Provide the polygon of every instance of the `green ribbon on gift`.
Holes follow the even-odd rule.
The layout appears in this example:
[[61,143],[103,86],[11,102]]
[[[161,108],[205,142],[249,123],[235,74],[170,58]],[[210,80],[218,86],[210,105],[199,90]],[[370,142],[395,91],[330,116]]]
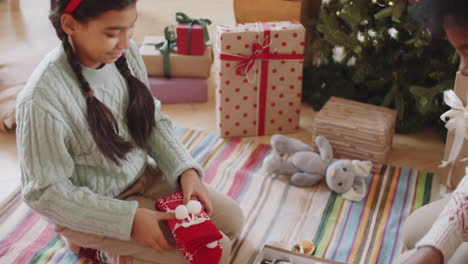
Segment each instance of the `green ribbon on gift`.
[[207,27],[208,24],[209,26],[212,22],[208,19],[193,19],[189,17],[189,16],[182,12],[177,12],[176,15],[176,20],[179,24],[184,25],[189,25],[188,32],[188,54],[191,54],[191,49],[192,29],[193,25],[199,25],[202,27],[203,31],[204,40],[205,42],[209,41],[209,33]]
[[163,56],[163,69],[164,77],[169,78],[167,79],[171,78],[170,69],[170,52],[175,50],[176,44],[176,35],[174,30],[171,30],[171,27],[166,27],[164,30],[165,41],[155,44],[151,44],[156,46],[154,47],[159,50]]

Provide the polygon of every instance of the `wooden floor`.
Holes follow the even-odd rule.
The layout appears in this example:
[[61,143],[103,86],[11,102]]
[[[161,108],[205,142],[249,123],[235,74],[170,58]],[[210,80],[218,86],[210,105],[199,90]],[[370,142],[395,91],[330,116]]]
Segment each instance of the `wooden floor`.
[[[0,0],[0,67],[0,85],[14,85],[26,81],[29,75],[43,56],[58,43],[53,30],[47,18],[49,6],[49,0]],[[182,11],[194,17],[208,17],[216,24],[230,24],[234,23],[233,5],[232,0],[142,0],[138,1],[139,16],[134,39],[139,44],[145,35],[160,35],[166,25],[173,24],[175,19],[175,12]],[[419,133],[395,136],[389,164],[399,166],[437,172],[437,166],[442,158],[444,145],[440,140],[440,136],[430,128]],[[215,121],[214,83],[210,80],[209,95],[209,103],[199,104],[163,105],[163,112],[171,116],[177,126],[185,127],[215,132]],[[19,165],[14,134],[8,134],[0,133],[0,200],[19,184]],[[309,106],[303,105],[299,132],[291,135],[307,143],[311,143],[311,133],[314,111]],[[258,142],[269,143],[269,136],[252,138]]]

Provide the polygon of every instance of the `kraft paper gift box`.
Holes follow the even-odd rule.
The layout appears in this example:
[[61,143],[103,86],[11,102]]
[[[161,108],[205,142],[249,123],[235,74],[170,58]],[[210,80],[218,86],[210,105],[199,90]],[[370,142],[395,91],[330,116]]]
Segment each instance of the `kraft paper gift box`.
[[280,263],[279,259],[280,260],[287,261],[291,264],[344,264],[346,263],[326,259],[304,254],[302,254],[274,246],[267,244],[266,243],[257,256],[253,264],[265,264],[269,263],[274,264],[276,259],[276,263]]
[[216,120],[219,134],[223,137],[230,136],[260,136],[270,134],[295,132],[299,127],[299,122],[301,101],[305,30],[301,23],[284,21],[276,22],[239,24],[230,26],[218,26],[217,30],[215,58],[216,62]]
[[[170,77],[196,78],[209,78],[212,62],[212,48],[207,46],[203,55],[197,56],[179,54],[175,52],[170,52],[169,59]],[[164,76],[163,63],[163,54],[152,44],[160,43],[166,39],[162,36],[146,36],[144,39],[139,51],[145,63],[149,76],[160,77]]]
[[176,26],[177,36],[177,51],[179,54],[198,55],[202,55],[205,50],[206,44],[209,40],[209,33],[207,27],[207,25],[211,24],[211,21],[207,19],[193,19],[189,17],[184,13],[180,12],[176,12],[176,20],[179,24]]
[[153,95],[164,104],[185,103],[194,103],[207,102],[208,98],[207,83],[207,79],[197,78],[174,78],[168,79],[164,77],[149,77],[149,82],[151,90]]
[[340,158],[364,160],[368,160],[373,162],[372,172],[378,173],[387,161],[388,155],[391,149],[396,125],[397,111],[383,107],[358,102],[351,100],[335,97],[331,97],[321,110],[317,113],[314,119],[312,133],[313,138],[319,135],[325,136],[329,141],[333,149],[334,158]]
[[[452,108],[447,114],[442,115],[442,120],[447,121],[446,118],[448,118],[452,121],[446,125],[448,128],[448,133],[445,147],[443,164],[447,164],[442,173],[442,183],[453,189],[455,189],[461,180],[465,175],[465,167],[468,166],[468,160],[464,160],[468,157],[468,131],[466,128],[468,125],[468,115],[464,116],[468,113],[467,103],[468,99],[468,77],[464,76],[457,72],[455,83],[454,91],[445,92],[444,95],[445,102]],[[456,126],[466,127],[457,132]],[[453,125],[452,129],[449,128]],[[450,93],[454,93],[451,96]]]

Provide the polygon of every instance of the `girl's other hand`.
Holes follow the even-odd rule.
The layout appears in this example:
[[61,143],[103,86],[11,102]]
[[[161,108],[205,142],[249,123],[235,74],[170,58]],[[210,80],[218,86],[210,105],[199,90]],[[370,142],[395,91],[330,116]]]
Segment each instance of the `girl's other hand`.
[[172,248],[171,244],[168,242],[161,229],[159,223],[162,220],[170,220],[175,219],[175,215],[172,213],[165,213],[151,210],[143,208],[137,208],[132,227],[131,235],[132,239],[141,244],[148,247],[152,248],[158,252],[162,252]]
[[199,176],[194,169],[189,169],[182,173],[181,178],[181,186],[183,193],[185,206],[189,202],[192,195],[195,195],[202,204],[207,215],[211,217],[212,211],[212,205],[206,188]]

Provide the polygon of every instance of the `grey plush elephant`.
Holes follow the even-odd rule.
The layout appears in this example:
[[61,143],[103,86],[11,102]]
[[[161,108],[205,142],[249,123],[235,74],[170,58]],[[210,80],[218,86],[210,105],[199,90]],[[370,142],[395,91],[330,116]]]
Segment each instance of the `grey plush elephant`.
[[271,155],[266,158],[263,163],[263,167],[267,174],[285,175],[290,177],[290,183],[296,186],[312,186],[318,183],[325,178],[327,184],[330,189],[342,195],[346,199],[354,201],[360,201],[366,196],[366,187],[364,179],[370,175],[372,164],[370,161],[363,161],[344,159],[333,159],[333,153],[332,148],[327,139],[323,136],[316,136],[315,141],[320,153],[315,153],[311,147],[298,140],[282,135],[273,135],[271,139],[271,145],[278,155]]

